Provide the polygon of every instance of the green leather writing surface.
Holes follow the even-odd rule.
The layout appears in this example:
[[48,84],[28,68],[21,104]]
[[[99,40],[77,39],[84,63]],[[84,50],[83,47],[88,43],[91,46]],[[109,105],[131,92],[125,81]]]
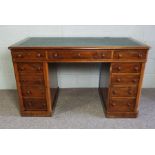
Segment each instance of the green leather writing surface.
[[59,47],[57,46],[68,47],[72,46],[79,47],[89,47],[106,46],[130,46],[128,47],[137,46],[143,46],[145,45],[141,43],[130,38],[123,38],[105,37],[79,37],[81,38],[75,37],[64,37],[60,38],[56,37],[31,37],[33,38],[28,38],[23,41],[20,42],[11,46],[12,47]]

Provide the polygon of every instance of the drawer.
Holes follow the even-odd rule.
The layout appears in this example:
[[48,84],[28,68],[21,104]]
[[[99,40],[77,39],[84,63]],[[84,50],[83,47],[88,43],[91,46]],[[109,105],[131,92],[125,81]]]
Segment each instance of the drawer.
[[52,51],[48,51],[48,59],[52,60],[69,59],[111,59],[111,50],[50,50]]
[[12,54],[13,60],[44,60],[46,57],[45,51],[37,50],[33,51],[35,50],[15,50],[17,51],[12,51]]
[[112,87],[111,90],[111,97],[136,97],[137,93],[137,87]]
[[26,86],[31,85],[29,86],[34,85],[44,85],[44,79],[42,75],[38,76],[34,75],[35,76],[31,76],[21,75],[19,80],[21,85],[22,86]]
[[113,112],[133,112],[135,108],[135,106],[136,100],[134,99],[111,99],[110,102],[109,106],[108,111]]
[[27,98],[31,97],[30,98],[34,97],[43,98],[45,97],[45,88],[42,86],[21,86],[22,95],[25,97],[29,97]]
[[26,110],[30,110],[34,111],[37,110],[35,111],[40,110],[47,110],[47,104],[46,100],[42,99],[24,99],[23,102],[25,111]]
[[20,74],[21,73],[42,73],[43,71],[43,64],[41,63],[17,63],[17,68]]
[[130,59],[134,60],[137,59],[137,60],[140,59],[138,60],[145,59],[146,59],[147,53],[147,51],[141,50],[115,50],[114,53],[113,58],[116,59],[122,59],[120,60],[127,59],[125,60]]
[[133,62],[134,63],[112,63],[112,73],[139,73],[141,70],[141,63],[137,63]]
[[114,85],[138,85],[139,81],[139,77],[140,79],[139,75],[121,75],[115,74],[117,75],[112,75],[111,80],[111,84]]

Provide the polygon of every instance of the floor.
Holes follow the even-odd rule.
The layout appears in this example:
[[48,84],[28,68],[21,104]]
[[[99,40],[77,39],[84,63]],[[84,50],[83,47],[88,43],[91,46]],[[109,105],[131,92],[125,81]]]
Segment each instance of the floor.
[[0,128],[15,128],[19,129],[20,128],[25,129],[29,128],[33,129],[38,128],[43,129],[47,128],[66,129],[99,129],[110,128],[114,129],[119,128],[117,129],[128,128],[155,128],[155,89],[143,89],[142,94],[140,108],[140,112],[138,118],[127,119],[121,119],[119,118],[115,119],[109,118],[105,118],[100,100],[97,89],[66,89],[60,91],[59,96],[53,117],[21,117],[18,110],[18,101],[17,92],[14,90],[0,90]]

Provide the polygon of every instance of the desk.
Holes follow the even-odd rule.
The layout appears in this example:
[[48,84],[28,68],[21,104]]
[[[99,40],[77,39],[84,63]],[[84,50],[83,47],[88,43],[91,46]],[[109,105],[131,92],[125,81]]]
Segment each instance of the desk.
[[[54,104],[58,95],[58,85],[57,76],[56,63],[101,63],[99,86],[99,91],[101,98],[101,100],[104,106],[104,110],[106,117],[137,117],[138,113],[141,90],[142,83],[144,72],[145,65],[147,58],[147,54],[149,47],[141,43],[130,38],[97,38],[92,38],[28,38],[13,45],[9,47],[11,51],[13,63],[19,98],[20,111],[22,116],[51,116],[52,114]],[[49,80],[48,71],[48,63],[52,63],[52,76]],[[104,74],[106,69],[108,69],[109,77],[106,82],[106,85],[103,85],[105,78]],[[52,85],[50,90],[49,81],[51,80]],[[105,63],[108,65],[104,68]]]

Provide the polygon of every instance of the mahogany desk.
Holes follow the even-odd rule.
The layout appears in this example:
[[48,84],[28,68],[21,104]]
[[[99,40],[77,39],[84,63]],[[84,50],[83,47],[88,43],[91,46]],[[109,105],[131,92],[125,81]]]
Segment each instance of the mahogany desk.
[[[28,38],[9,47],[11,51],[15,74],[19,98],[20,111],[22,116],[52,116],[53,106],[55,101],[58,94],[58,88],[56,67],[56,63],[97,63],[101,63],[99,86],[99,92],[104,106],[104,110],[107,117],[137,117],[140,98],[142,82],[144,73],[144,69],[147,58],[147,52],[149,48],[148,46],[129,38],[92,38]],[[52,86],[51,90],[49,84],[48,67],[48,63],[52,63],[52,75],[51,80]],[[103,85],[104,81],[104,73],[108,69],[109,73],[109,77],[107,82],[106,80],[106,85]],[[108,66],[104,67],[105,62]]]

